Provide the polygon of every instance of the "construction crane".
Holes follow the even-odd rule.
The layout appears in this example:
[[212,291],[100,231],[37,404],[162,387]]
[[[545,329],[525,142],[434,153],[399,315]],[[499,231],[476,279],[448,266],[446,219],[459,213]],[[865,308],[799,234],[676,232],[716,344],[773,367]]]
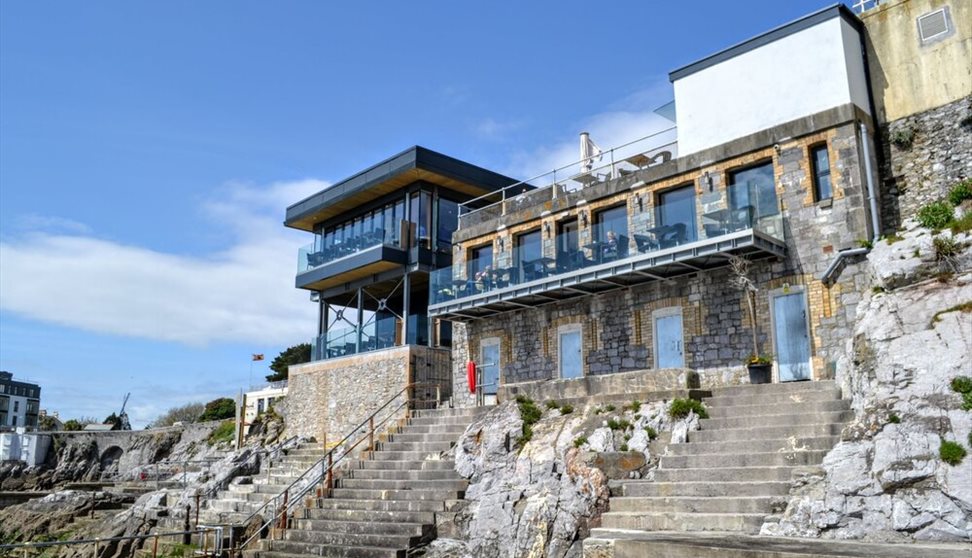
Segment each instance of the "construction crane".
[[126,406],[130,396],[130,391],[125,395],[121,409],[117,416],[118,416],[120,425],[119,428],[121,430],[131,431],[131,427],[129,419],[125,411]]

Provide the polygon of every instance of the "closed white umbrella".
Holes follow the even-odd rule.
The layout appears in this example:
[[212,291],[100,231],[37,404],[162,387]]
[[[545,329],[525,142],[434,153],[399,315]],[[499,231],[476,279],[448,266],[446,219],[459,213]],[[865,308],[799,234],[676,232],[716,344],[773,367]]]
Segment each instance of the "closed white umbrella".
[[581,168],[582,172],[590,172],[593,167],[593,161],[596,156],[600,160],[602,156],[602,151],[590,138],[588,132],[580,132],[580,152]]

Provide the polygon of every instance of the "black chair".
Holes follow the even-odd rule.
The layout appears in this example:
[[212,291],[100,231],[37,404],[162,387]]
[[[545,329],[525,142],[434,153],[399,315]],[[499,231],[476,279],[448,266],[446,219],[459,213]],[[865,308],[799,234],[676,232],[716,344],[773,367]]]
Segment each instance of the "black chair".
[[639,252],[646,253],[658,249],[658,244],[650,236],[639,234],[633,234]]
[[307,261],[309,267],[316,267],[322,265],[324,262],[324,252],[313,252],[307,254]]
[[705,232],[706,238],[713,238],[724,235],[728,232],[726,228],[719,224],[714,224],[706,223],[702,225]]
[[686,225],[683,223],[677,223],[669,227],[671,229],[662,234],[659,242],[661,248],[668,248],[673,247],[684,242],[686,237]]
[[523,270],[523,281],[535,281],[541,277],[540,267],[536,262],[532,261],[520,260],[520,269]]

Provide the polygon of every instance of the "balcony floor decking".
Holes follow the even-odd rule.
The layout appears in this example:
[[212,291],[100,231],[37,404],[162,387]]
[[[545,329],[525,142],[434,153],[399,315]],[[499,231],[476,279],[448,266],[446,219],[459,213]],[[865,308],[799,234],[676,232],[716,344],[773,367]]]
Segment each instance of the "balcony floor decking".
[[751,258],[783,257],[786,251],[784,242],[754,229],[748,229],[715,238],[701,240],[666,249],[632,255],[624,259],[548,276],[540,279],[459,298],[429,306],[429,316],[458,321],[469,321],[523,308],[529,308],[660,280],[666,280],[728,265],[728,255],[739,255]]

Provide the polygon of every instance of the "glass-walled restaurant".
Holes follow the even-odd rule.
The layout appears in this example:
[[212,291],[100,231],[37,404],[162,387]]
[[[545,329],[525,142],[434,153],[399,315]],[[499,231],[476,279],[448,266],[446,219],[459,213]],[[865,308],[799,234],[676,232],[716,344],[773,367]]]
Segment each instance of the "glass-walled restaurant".
[[[500,260],[492,242],[467,250],[465,265],[456,265],[436,271],[431,276],[430,301],[432,305],[465,298],[587,269],[640,259],[713,243],[728,235],[750,231],[783,243],[783,226],[775,186],[772,163],[768,162],[729,174],[729,183],[717,208],[703,213],[698,202],[694,183],[657,192],[632,192],[626,201],[614,206],[592,210],[580,209],[568,218],[557,221],[555,225],[537,223],[537,228],[514,236],[502,249],[512,250],[510,267],[496,267],[493,262]],[[552,253],[543,253],[543,240],[551,238]],[[633,214],[643,218],[629,219],[629,205]],[[647,196],[652,196],[652,203],[648,204]],[[647,218],[638,214],[648,212]]]

